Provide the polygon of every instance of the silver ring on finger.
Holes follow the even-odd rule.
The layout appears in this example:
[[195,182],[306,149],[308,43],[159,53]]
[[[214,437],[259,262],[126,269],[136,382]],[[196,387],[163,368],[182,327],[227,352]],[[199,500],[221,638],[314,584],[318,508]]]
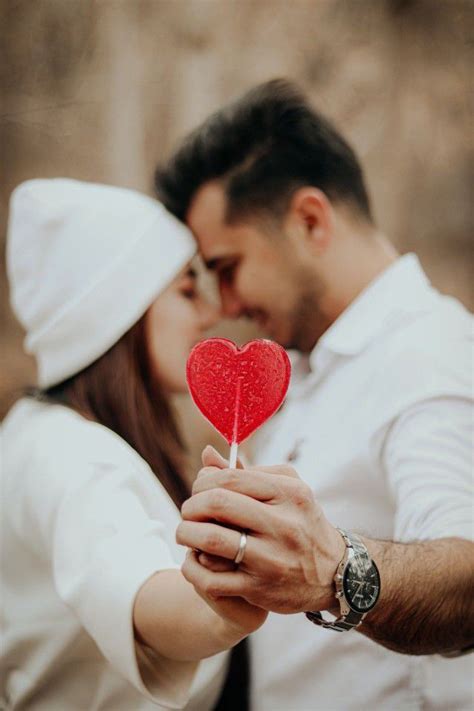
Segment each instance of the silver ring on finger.
[[247,535],[245,532],[241,532],[239,547],[235,559],[234,557],[234,562],[237,566],[241,563],[244,557],[247,544]]

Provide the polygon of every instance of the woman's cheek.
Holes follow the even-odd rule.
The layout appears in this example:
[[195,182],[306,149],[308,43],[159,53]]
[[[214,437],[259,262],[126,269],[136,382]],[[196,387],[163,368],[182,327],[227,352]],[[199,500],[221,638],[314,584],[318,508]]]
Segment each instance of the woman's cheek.
[[173,314],[172,327],[176,336],[175,342],[180,351],[183,349],[188,353],[198,327],[198,317],[197,312],[191,300],[187,300],[183,298],[179,304],[177,304],[176,309]]

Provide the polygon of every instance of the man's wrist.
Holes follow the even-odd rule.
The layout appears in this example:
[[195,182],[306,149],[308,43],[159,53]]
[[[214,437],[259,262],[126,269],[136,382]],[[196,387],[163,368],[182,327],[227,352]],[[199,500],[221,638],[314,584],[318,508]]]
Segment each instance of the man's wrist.
[[[328,601],[325,606],[315,607],[310,611],[306,611],[306,615],[311,622],[320,626],[339,631],[349,630],[360,625],[365,616],[373,609],[378,600],[380,592],[380,575],[377,567],[364,540],[356,534],[340,529],[336,529],[344,544],[344,553],[337,566],[333,578],[334,584],[332,601],[339,603],[335,605]],[[337,618],[333,621],[326,620],[321,614],[322,610],[328,611]]]
[[337,599],[334,578],[338,567],[345,554],[345,544],[339,532],[335,527],[332,527],[330,552],[326,556],[328,560],[327,564],[326,583],[324,590],[322,592],[320,584],[318,587],[318,593],[317,598],[312,597],[309,604],[305,610],[313,610],[326,611],[337,616],[339,613],[339,604]]

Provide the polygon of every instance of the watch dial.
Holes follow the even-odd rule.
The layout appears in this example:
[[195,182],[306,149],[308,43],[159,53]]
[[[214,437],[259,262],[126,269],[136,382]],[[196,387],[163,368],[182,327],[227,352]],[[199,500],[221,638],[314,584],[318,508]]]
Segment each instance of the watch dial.
[[380,578],[377,568],[373,562],[367,571],[357,560],[353,559],[348,562],[344,573],[343,586],[345,596],[351,608],[357,612],[364,613],[372,609],[378,598],[380,590]]

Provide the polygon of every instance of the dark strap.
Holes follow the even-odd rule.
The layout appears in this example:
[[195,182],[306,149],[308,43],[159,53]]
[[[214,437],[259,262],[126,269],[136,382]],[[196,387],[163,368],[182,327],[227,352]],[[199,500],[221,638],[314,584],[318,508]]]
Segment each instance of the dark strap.
[[325,628],[337,631],[348,631],[359,625],[364,618],[363,614],[350,610],[346,616],[338,618],[338,619],[332,622],[325,620],[320,612],[314,611],[309,611],[305,613],[308,619],[315,624]]
[[223,689],[213,711],[249,711],[250,707],[250,665],[248,640],[246,638],[232,649],[228,671]]

